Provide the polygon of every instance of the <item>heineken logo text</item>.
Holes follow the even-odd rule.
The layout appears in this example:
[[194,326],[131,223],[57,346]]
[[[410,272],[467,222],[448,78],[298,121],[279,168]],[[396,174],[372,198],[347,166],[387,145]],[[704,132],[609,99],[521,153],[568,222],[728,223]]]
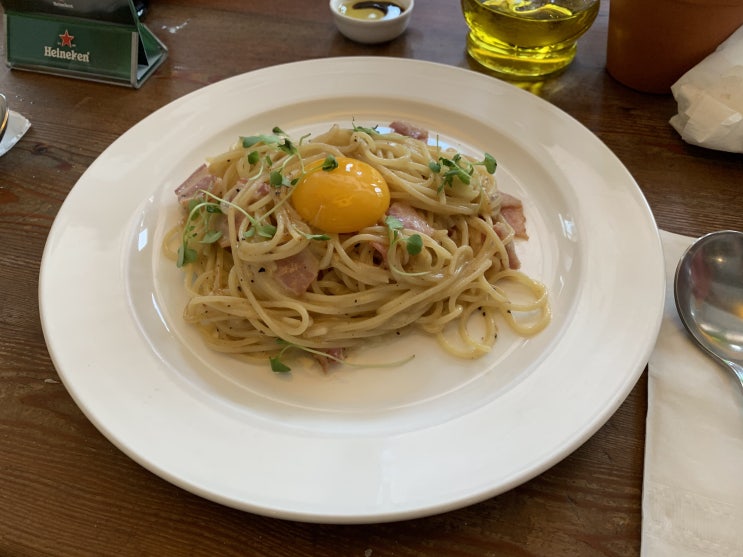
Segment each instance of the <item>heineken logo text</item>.
[[58,47],[54,48],[49,46],[44,46],[44,56],[48,58],[56,58],[79,62],[90,63],[90,52],[82,53],[72,50],[63,50]]
[[[73,47],[77,46],[73,43],[74,36],[69,34],[69,30],[65,30],[64,34],[59,35],[60,40],[57,44],[61,45],[56,47],[48,46],[44,46],[44,56],[47,58],[53,58],[77,62],[90,63],[90,52],[80,53]],[[60,46],[70,48],[73,50],[63,50]]]

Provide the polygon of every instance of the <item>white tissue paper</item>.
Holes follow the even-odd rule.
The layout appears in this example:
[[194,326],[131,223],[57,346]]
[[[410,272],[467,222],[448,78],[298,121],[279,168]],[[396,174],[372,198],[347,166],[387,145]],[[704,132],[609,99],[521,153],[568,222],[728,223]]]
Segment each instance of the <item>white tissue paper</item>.
[[0,157],[8,151],[16,144],[31,126],[30,122],[25,117],[18,113],[11,110],[9,113],[9,118],[7,127],[0,143]]
[[673,280],[678,260],[694,239],[661,230],[666,267],[667,287],[664,317],[656,345],[649,362],[648,401],[642,512],[642,557],[743,557],[743,407],[743,393],[733,373],[717,363],[692,341],[682,324],[675,307],[673,289]]
[[708,148],[725,151],[743,153],[743,27],[741,27],[720,45],[715,51],[686,73],[672,86],[671,90],[678,104],[678,114],[671,118],[670,123],[688,143]]

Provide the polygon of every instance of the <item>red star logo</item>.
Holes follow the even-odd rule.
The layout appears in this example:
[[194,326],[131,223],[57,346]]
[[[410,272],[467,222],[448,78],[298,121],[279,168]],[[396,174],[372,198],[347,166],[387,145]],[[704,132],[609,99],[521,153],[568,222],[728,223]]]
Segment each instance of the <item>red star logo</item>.
[[72,46],[72,41],[74,38],[74,36],[70,35],[68,31],[69,30],[65,30],[64,34],[60,35],[59,36],[61,40],[61,46],[66,46],[71,48],[73,45]]

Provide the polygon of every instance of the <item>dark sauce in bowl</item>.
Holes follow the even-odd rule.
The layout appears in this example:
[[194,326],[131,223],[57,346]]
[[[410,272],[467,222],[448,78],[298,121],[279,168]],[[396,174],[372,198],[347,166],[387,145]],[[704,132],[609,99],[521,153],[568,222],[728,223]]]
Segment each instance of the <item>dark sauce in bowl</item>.
[[399,16],[403,10],[399,5],[393,2],[381,1],[360,1],[350,0],[341,4],[338,9],[340,14],[359,19],[375,20],[388,19],[392,19]]

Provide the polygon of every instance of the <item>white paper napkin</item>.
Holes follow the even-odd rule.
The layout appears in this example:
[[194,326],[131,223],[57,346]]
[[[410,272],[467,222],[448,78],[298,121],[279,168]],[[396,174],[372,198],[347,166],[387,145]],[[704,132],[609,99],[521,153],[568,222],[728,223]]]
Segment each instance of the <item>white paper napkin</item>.
[[0,142],[0,157],[8,151],[17,143],[31,126],[30,122],[25,117],[18,113],[11,110],[9,116],[8,125],[1,141]]
[[743,152],[743,26],[726,40],[710,55],[686,73],[670,88],[678,104],[678,113],[670,119],[670,123],[688,143],[719,150],[734,152]]
[[673,278],[678,260],[693,239],[662,231],[661,235],[666,263],[667,287],[665,313],[657,343],[649,362],[648,410],[643,494],[642,557],[720,557],[743,556],[743,391],[731,372],[716,363],[691,341],[677,314],[673,298]]

